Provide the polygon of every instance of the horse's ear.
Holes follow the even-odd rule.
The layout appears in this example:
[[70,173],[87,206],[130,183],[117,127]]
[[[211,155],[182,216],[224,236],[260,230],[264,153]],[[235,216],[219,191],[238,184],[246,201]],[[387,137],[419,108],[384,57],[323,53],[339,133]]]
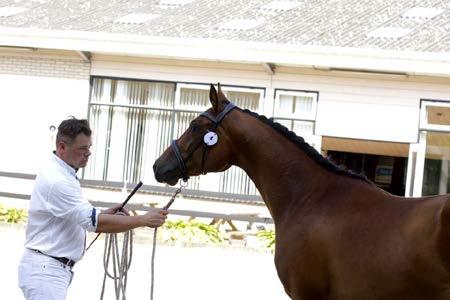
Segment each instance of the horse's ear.
[[229,103],[229,101],[226,97],[224,93],[222,92],[220,83],[218,83],[218,92],[217,92],[219,103],[225,106],[225,105]]
[[213,84],[211,84],[210,87],[210,101],[212,105],[215,112],[218,112],[219,103],[218,94]]

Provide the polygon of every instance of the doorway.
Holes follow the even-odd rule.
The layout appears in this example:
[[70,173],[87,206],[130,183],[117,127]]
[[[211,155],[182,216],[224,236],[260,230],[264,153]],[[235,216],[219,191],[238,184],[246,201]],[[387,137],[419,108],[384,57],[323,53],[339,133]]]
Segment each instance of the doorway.
[[336,164],[353,171],[364,175],[378,186],[383,189],[395,195],[404,196],[405,194],[408,160],[409,144],[403,143],[364,140],[332,137],[322,137],[322,153]]
[[354,153],[334,151],[328,151],[328,158],[336,164],[344,167],[353,171],[364,175],[379,187],[394,195],[403,196],[405,193],[407,158],[401,157],[384,156],[378,155]]

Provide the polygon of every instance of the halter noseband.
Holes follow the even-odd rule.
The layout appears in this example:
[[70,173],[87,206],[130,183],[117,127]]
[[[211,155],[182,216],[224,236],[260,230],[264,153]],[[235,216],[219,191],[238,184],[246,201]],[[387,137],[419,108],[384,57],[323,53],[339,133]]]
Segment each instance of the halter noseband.
[[[216,117],[207,112],[204,112],[199,115],[205,117],[214,123],[213,129],[205,134],[203,145],[204,145],[204,149],[202,157],[202,163],[201,170],[202,174],[205,174],[204,170],[204,166],[206,159],[206,154],[208,147],[212,147],[216,142],[211,144],[207,143],[206,139],[206,135],[210,134],[211,132],[215,134],[208,137],[211,138],[217,137],[216,132],[217,128],[228,113],[236,107],[233,103],[229,102],[221,113]],[[182,175],[182,179],[186,182],[189,178],[187,174],[186,162],[190,158],[190,154],[185,162],[182,156],[181,152],[175,140],[173,140],[171,144],[172,151],[173,151],[177,159],[180,170]],[[191,152],[194,153],[197,149],[202,143],[201,143]]]

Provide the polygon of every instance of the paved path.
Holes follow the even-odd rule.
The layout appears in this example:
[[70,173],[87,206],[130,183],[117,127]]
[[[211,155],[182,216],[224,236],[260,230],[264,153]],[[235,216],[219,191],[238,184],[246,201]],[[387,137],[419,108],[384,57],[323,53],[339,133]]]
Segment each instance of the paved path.
[[[278,279],[274,265],[272,254],[239,249],[233,249],[204,247],[186,248],[171,246],[158,246],[156,254],[155,281],[155,291],[154,300],[245,300],[249,299],[268,300],[288,300]],[[2,289],[1,299],[23,299],[21,292],[17,286],[17,265],[23,250],[24,232],[23,228],[0,225],[0,231],[1,251],[0,262],[1,269],[0,278]],[[82,300],[99,299],[103,274],[102,258],[104,245],[103,240],[99,240],[80,263],[75,268],[75,277],[69,291],[68,300]],[[134,255],[129,277],[127,300],[150,299],[150,268],[151,246],[149,242],[140,241],[135,243]],[[112,282],[108,281],[107,286],[109,293],[104,299],[114,299]]]

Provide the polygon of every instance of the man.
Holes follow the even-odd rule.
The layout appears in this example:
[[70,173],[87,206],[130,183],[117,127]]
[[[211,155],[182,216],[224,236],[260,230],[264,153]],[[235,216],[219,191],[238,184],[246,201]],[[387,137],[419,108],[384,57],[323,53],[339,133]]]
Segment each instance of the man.
[[76,175],[77,170],[86,166],[90,155],[91,139],[91,131],[87,120],[82,120],[71,118],[63,121],[59,126],[56,141],[56,151],[51,154],[43,170],[37,175],[34,188],[31,196],[25,246],[25,251],[19,266],[19,285],[26,299],[32,299],[61,300],[66,298],[66,294],[73,275],[72,266],[81,259],[85,251],[86,231],[92,232],[117,233],[143,226],[154,227],[162,226],[166,218],[167,210],[155,209],[143,215],[135,216],[114,215],[119,206],[102,211],[97,210],[87,200],[82,197],[80,184]]

